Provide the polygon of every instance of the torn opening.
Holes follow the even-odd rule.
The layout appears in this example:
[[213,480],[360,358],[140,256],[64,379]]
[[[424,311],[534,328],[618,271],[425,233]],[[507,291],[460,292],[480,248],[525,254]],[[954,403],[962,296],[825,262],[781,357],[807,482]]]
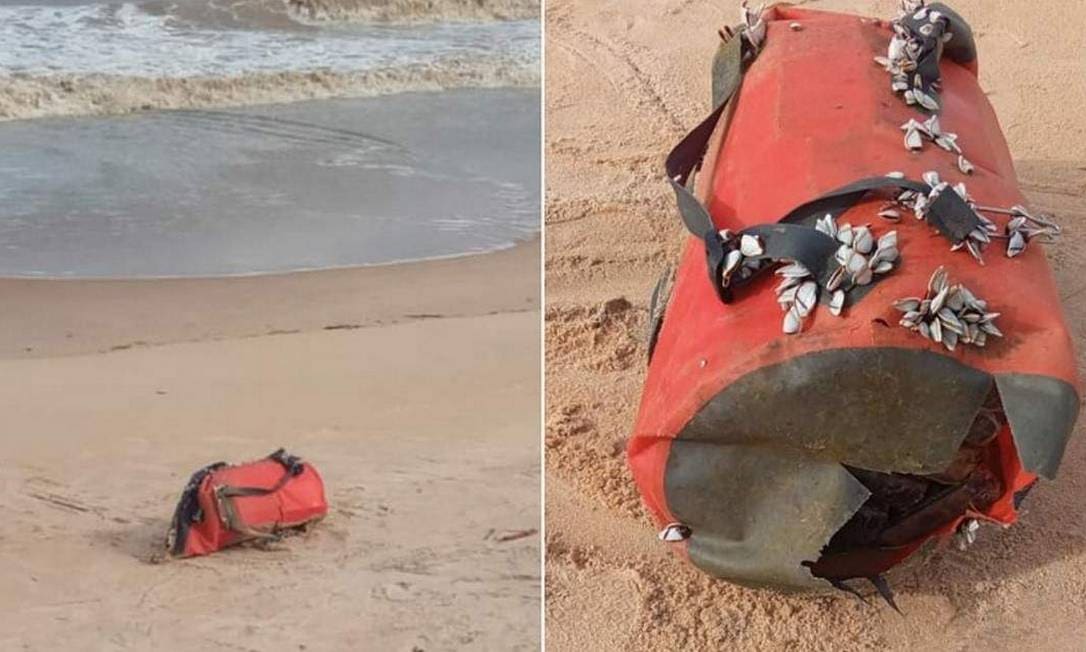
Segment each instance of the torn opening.
[[1000,518],[992,515],[994,509],[1013,489],[1013,469],[1007,468],[1006,459],[1017,458],[1009,434],[1007,418],[997,389],[993,387],[974,419],[967,434],[951,464],[941,473],[922,475],[878,472],[852,467],[845,467],[871,494],[861,507],[831,538],[816,562],[804,562],[814,576],[833,581],[878,576],[907,558],[929,538],[950,535],[964,519],[973,515],[1002,520],[1014,518],[1014,506]]

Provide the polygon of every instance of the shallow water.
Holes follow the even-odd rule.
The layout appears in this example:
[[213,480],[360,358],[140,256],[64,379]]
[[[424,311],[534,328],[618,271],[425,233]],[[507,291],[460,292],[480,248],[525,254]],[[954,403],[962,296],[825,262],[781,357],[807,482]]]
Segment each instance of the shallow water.
[[217,111],[170,111],[109,118],[51,118],[0,124],[0,276],[106,277],[215,276],[382,263],[488,251],[536,234],[539,223],[539,93],[511,89],[412,93],[365,99],[308,102]]

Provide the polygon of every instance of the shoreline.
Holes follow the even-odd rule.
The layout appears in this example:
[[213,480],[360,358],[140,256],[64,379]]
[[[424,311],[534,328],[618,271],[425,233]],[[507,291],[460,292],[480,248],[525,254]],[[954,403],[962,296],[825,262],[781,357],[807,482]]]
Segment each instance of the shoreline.
[[486,253],[405,263],[247,276],[145,279],[82,279],[0,278],[0,290],[8,316],[0,325],[0,359],[55,357],[116,351],[176,343],[291,334],[309,331],[353,330],[441,317],[462,317],[539,310],[539,236],[505,249]]
[[78,282],[83,281],[115,282],[126,281],[210,280],[272,277],[324,272],[343,271],[412,265],[423,263],[455,260],[477,256],[485,256],[502,252],[541,240],[539,233],[527,238],[520,238],[513,242],[484,251],[465,252],[411,259],[393,260],[369,264],[350,264],[322,267],[314,267],[273,271],[264,271],[199,275],[125,276],[63,276],[29,273],[22,275],[16,274],[0,275],[0,282],[25,280]]

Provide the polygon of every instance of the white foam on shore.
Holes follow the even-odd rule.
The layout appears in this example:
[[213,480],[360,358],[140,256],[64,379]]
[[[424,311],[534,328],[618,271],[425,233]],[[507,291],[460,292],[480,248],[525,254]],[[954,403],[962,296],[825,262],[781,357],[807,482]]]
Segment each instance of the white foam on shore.
[[369,97],[406,92],[437,91],[461,88],[538,87],[540,76],[537,66],[484,59],[468,60],[451,58],[433,62],[353,72],[314,71],[310,72],[251,73],[231,77],[155,78],[115,76],[103,74],[0,77],[0,121],[5,120],[61,116],[122,114],[141,110],[228,107],[319,99]]
[[[281,0],[276,13],[259,1],[221,5],[199,1],[194,3],[142,4],[0,5],[0,119],[116,113],[152,108],[196,108],[471,87],[539,85],[540,38],[538,21],[447,22],[430,24],[394,25],[379,23],[306,25],[295,20]],[[359,2],[354,5],[387,7],[388,3]]]
[[468,23],[404,26],[376,25],[338,25],[319,28],[301,26],[277,28],[238,27],[221,21],[211,26],[205,21],[180,21],[174,16],[149,13],[128,2],[122,5],[30,6],[0,6],[0,75],[99,74],[145,77],[223,77],[254,73],[312,71],[349,72],[410,65],[448,57],[471,58],[500,58],[512,63],[531,64],[539,59],[539,26],[534,21]]

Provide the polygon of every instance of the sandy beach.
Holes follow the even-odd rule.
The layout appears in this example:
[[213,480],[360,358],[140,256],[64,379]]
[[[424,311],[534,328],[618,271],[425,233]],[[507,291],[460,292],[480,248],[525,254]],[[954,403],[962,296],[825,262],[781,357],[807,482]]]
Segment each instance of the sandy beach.
[[[538,0],[132,0],[0,0],[0,291],[5,317],[0,320],[0,444],[0,649],[41,650],[535,650],[540,645],[540,345],[539,127],[540,39]],[[159,563],[176,502],[192,472],[211,463],[252,461],[282,447],[314,464],[324,478],[330,513],[305,533],[262,547],[241,546],[208,557]]]
[[[546,187],[546,410],[547,644],[549,650],[959,650],[1080,649],[1086,632],[1086,526],[1079,514],[1086,495],[1086,444],[1079,426],[1056,482],[1042,484],[1031,496],[1019,524],[1006,532],[985,526],[970,552],[946,551],[895,584],[902,617],[876,601],[867,606],[848,596],[793,597],[741,588],[707,577],[672,556],[656,539],[625,466],[624,445],[636,413],[645,366],[644,335],[649,294],[664,266],[675,262],[685,237],[663,176],[663,159],[670,147],[708,112],[710,61],[718,42],[716,27],[736,23],[739,2],[554,0],[547,4]],[[1061,242],[1048,250],[1080,351],[1085,351],[1086,197],[1086,116],[1076,109],[1086,98],[1086,38],[1079,27],[1086,18],[1086,5],[1068,0],[1035,5],[959,0],[950,4],[971,22],[978,41],[981,81],[996,109],[1014,155],[1022,186],[1035,208],[1056,214],[1067,229]],[[812,7],[892,17],[898,4],[890,0],[822,0],[805,3]]]
[[[538,523],[539,328],[538,240],[492,254],[403,265],[243,278],[109,281],[0,280],[6,313],[0,355],[5,462],[0,469],[0,568],[0,648],[37,650],[168,649],[278,650],[371,649],[537,649],[539,644],[539,550]],[[268,550],[239,547],[210,557],[153,564],[178,494],[192,470],[218,459],[244,462],[281,446],[310,460],[324,475],[331,507],[330,516],[305,535],[287,539]]]

